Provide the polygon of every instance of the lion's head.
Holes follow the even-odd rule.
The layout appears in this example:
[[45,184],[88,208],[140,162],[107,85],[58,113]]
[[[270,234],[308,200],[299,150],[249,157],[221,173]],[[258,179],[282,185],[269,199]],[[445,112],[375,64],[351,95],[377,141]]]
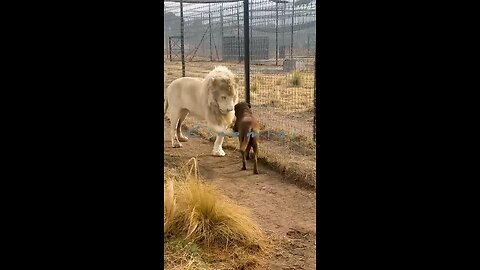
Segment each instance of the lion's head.
[[238,103],[238,92],[237,87],[238,79],[227,67],[219,66],[210,72],[205,78],[207,83],[208,99],[208,105],[211,110],[219,112],[224,115],[229,114],[233,114],[234,110],[234,106]]

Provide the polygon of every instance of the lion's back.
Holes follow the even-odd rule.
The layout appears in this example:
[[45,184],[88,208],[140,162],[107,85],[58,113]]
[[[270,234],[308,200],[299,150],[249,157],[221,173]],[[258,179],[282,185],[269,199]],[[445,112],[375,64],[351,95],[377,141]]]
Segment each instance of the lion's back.
[[170,109],[176,110],[184,108],[189,110],[192,115],[197,115],[202,116],[204,113],[204,107],[201,102],[203,96],[202,91],[202,83],[203,79],[196,78],[190,77],[184,77],[175,80],[170,84],[166,90],[166,97],[168,101]]
[[175,80],[171,82],[167,89],[167,94],[170,92],[175,92],[179,91],[184,92],[199,91],[201,85],[202,79],[198,78],[188,77],[183,77],[181,78],[175,79]]
[[180,99],[185,96],[198,96],[202,90],[201,85],[202,79],[190,77],[183,77],[175,80],[167,87],[166,91],[166,95],[168,99]]

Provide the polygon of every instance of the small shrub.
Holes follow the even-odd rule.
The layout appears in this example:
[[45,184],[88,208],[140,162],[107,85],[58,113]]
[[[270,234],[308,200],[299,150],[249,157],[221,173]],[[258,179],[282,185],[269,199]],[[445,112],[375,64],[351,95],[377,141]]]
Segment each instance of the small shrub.
[[291,85],[295,87],[298,87],[302,85],[303,81],[303,79],[300,73],[298,72],[294,72],[292,75],[292,77],[290,81]]
[[257,84],[265,84],[265,81],[263,77],[255,77],[255,79],[253,80],[255,80]]
[[275,107],[277,107],[281,104],[280,103],[277,99],[272,99],[271,101],[270,99],[270,104]]
[[281,103],[281,98],[280,91],[277,89],[275,89],[270,98],[270,104],[275,107],[281,107],[282,101]]
[[263,78],[259,77],[254,77],[251,81],[251,86],[250,88],[251,92],[255,92],[259,89],[261,85],[265,83]]
[[252,92],[256,92],[258,88],[257,84],[255,83],[251,85],[250,90]]

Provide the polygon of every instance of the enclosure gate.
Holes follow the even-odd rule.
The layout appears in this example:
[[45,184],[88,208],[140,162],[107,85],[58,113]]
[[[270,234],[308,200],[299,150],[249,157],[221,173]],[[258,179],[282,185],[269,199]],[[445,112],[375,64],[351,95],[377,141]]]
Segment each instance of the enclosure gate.
[[170,61],[177,60],[181,60],[181,36],[170,36],[169,39],[168,43],[169,45],[169,59]]

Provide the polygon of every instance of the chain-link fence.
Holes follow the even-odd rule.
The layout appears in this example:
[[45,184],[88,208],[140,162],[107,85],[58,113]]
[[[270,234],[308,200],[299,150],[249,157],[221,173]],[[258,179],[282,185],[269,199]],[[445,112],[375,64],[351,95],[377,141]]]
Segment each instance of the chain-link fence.
[[[245,43],[244,1],[236,1],[222,0],[218,1],[198,0],[172,0],[165,2],[164,46],[165,74],[165,89],[172,80],[183,76],[203,77],[216,66],[225,65],[240,77],[242,89],[240,99],[245,100],[245,89],[249,89],[249,99],[255,114],[263,125],[263,129],[274,132],[281,132],[288,138],[299,137],[311,142],[315,142],[315,68],[316,0],[248,0],[249,53],[250,87],[245,87],[244,49]],[[183,37],[183,62],[182,59],[182,35]],[[182,29],[182,12],[183,14],[183,32]]]
[[[243,47],[235,42],[224,47],[224,42],[228,43],[233,39],[237,40],[239,36],[243,35],[243,5],[241,1],[205,1],[185,0],[182,7],[183,11],[184,62],[185,76],[198,77],[203,77],[216,66],[224,65],[241,78],[244,83],[244,65],[240,60],[240,52],[243,58]],[[181,23],[181,4],[179,0],[165,1],[164,16],[164,61],[165,89],[172,80],[182,76],[181,38],[182,34]],[[242,100],[246,91],[240,91]]]

